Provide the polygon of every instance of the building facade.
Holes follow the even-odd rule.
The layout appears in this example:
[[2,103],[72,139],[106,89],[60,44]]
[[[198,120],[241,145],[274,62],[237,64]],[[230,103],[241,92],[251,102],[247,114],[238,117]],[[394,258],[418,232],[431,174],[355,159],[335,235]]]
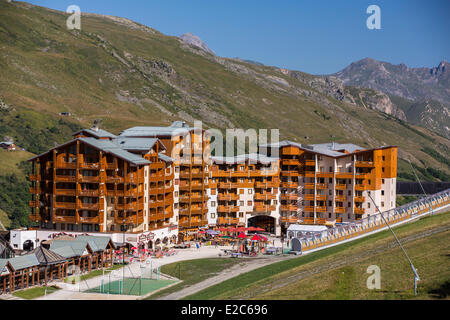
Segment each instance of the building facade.
[[393,146],[367,149],[351,144],[336,143],[308,145],[287,141],[258,147],[260,153],[226,157],[210,157],[210,140],[205,130],[190,127],[183,122],[175,122],[169,127],[136,127],[125,130],[117,136],[96,127],[75,133],[72,140],[32,159],[33,170],[30,176],[32,197],[30,219],[38,223],[42,230],[77,233],[129,234],[135,244],[145,243],[148,247],[156,245],[155,234],[161,234],[157,240],[183,241],[195,238],[200,228],[237,227],[259,227],[278,236],[285,233],[290,224],[333,225],[337,223],[353,222],[377,212],[376,205],[382,212],[396,207],[397,148]]

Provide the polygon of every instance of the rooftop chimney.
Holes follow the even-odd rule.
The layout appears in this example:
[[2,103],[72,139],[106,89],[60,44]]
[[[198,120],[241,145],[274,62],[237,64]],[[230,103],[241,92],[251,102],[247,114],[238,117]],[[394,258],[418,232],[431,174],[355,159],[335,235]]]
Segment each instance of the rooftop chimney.
[[94,124],[91,129],[92,130],[96,132],[98,132],[99,128],[98,124],[98,120],[94,120]]

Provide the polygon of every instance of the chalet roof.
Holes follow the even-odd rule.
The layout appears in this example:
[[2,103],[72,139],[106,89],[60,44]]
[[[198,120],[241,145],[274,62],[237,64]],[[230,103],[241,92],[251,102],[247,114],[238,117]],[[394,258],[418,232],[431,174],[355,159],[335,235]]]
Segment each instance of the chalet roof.
[[66,261],[66,258],[41,246],[39,246],[30,252],[29,254],[34,254],[41,265],[47,265],[58,264]]
[[166,149],[162,143],[156,138],[135,138],[123,137],[119,137],[113,141],[115,143],[121,148],[125,150],[140,151],[148,151],[154,147],[156,143],[157,144],[161,151]]
[[165,127],[160,127],[140,126],[127,129],[120,133],[119,136],[126,137],[149,137],[170,136],[185,135],[196,128],[191,127],[184,122],[176,121],[171,126]]
[[73,134],[73,136],[83,132],[87,133],[97,138],[110,138],[112,139],[117,137],[113,134],[107,131],[102,129],[98,129],[98,131],[97,131],[90,129],[83,129]]
[[[76,239],[80,241],[86,241],[90,244],[92,249],[95,251],[103,251],[108,248],[108,244],[112,243],[111,244],[114,249],[116,247],[109,237],[97,236],[78,236]],[[94,246],[94,243],[97,250],[94,250],[93,244]]]
[[126,161],[136,165],[143,165],[150,164],[151,162],[138,155],[134,154],[122,149],[120,146],[112,141],[106,140],[102,140],[90,137],[86,138],[81,138],[75,139],[51,149],[48,151],[32,158],[29,161],[33,160],[49,153],[54,150],[78,141],[85,143],[93,147],[105,152],[113,155]]
[[[76,256],[82,256],[85,254],[86,250],[99,251],[94,243],[94,249],[88,241],[75,239],[73,240],[54,240],[50,246],[50,250],[55,252],[65,257],[67,253],[71,254],[71,257]],[[66,249],[62,250],[61,248],[66,248],[69,247],[73,250]]]
[[158,155],[159,159],[160,159],[165,162],[174,162],[174,159],[162,153],[159,153]]
[[294,146],[299,148],[303,150],[335,158],[339,157],[343,157],[360,152],[364,152],[393,147],[395,146],[384,146],[370,149],[366,149],[357,145],[353,144],[342,144],[333,142],[320,144],[303,145],[298,143],[287,140],[285,140],[278,143],[268,144],[262,145],[259,147],[266,148],[280,148],[286,146]]
[[4,142],[0,142],[0,145],[6,145],[11,146],[9,145],[14,145],[14,143],[12,142],[6,141],[2,141]]
[[248,161],[255,163],[269,164],[275,162],[279,160],[279,158],[275,157],[269,157],[265,155],[256,153],[251,153],[253,154],[246,154],[240,155],[233,157],[211,157],[211,160],[215,163],[227,164],[244,163]]
[[8,263],[8,259],[0,259],[0,275],[4,273],[7,273],[8,271],[6,267]]
[[26,254],[28,255],[18,256],[8,259],[9,262],[15,271],[20,270],[40,265],[40,263],[37,258],[35,254]]
[[61,247],[53,248],[51,251],[60,255],[67,259],[70,258],[78,257],[80,256],[79,252],[74,250],[71,246],[63,246]]

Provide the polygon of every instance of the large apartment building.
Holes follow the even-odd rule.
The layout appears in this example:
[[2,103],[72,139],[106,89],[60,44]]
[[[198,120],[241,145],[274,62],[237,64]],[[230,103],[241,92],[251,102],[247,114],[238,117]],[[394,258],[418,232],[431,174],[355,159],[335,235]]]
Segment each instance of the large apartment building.
[[356,221],[376,212],[376,208],[370,198],[371,197],[382,212],[396,207],[397,147],[391,146],[372,149],[365,149],[353,144],[344,144],[332,143],[308,145],[304,145],[289,141],[283,141],[277,144],[260,146],[260,152],[269,155],[276,149],[281,161],[281,203],[280,212],[283,229],[292,223],[315,224],[327,224],[332,225],[336,223]]
[[330,143],[326,144],[304,145],[288,141],[260,146],[258,154],[250,154],[233,157],[210,157],[210,139],[204,130],[190,127],[183,122],[175,122],[169,127],[136,127],[125,130],[117,136],[96,127],[75,133],[72,140],[33,158],[33,170],[30,176],[32,198],[30,219],[39,223],[41,229],[61,232],[84,233],[131,234],[127,242],[154,244],[154,239],[189,240],[203,227],[255,226],[277,235],[283,234],[291,223],[331,225],[355,221],[377,212],[370,198],[371,196],[382,212],[395,207],[396,189],[397,148],[393,146],[367,149],[351,144]]
[[279,177],[280,171],[279,158],[273,158],[258,154],[249,154],[232,157],[211,157],[210,182],[208,208],[209,214],[208,218],[210,226],[248,226],[263,227],[269,232],[280,234],[279,215],[279,186],[280,182]]

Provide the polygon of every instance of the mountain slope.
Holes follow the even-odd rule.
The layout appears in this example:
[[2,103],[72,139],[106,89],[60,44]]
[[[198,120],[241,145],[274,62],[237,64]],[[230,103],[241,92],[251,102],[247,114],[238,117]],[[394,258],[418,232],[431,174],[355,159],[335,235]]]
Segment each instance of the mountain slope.
[[[369,99],[362,98],[364,105],[346,91],[341,82],[332,77],[322,77],[212,55],[175,37],[166,36],[155,30],[125,19],[94,14],[82,14],[82,31],[68,31],[66,27],[68,14],[19,2],[9,3],[0,0],[0,96],[7,105],[14,105],[14,111],[4,111],[10,119],[15,119],[15,113],[36,114],[38,120],[34,123],[28,118],[29,134],[23,134],[18,121],[2,123],[1,134],[13,136],[19,145],[32,146],[33,135],[53,133],[48,140],[39,138],[40,145],[29,151],[36,152],[70,137],[71,128],[90,125],[94,119],[103,119],[102,127],[115,133],[134,125],[166,125],[175,120],[202,120],[205,126],[224,130],[228,128],[280,128],[281,137],[303,143],[317,143],[329,141],[333,135],[336,141],[351,142],[367,147],[386,145],[398,145],[400,158],[412,160],[418,167],[431,166],[449,174],[450,170],[434,157],[422,150],[425,145],[436,149],[444,157],[449,157],[444,151],[450,147],[449,140],[423,128],[410,125],[393,117],[392,110]],[[62,118],[58,115],[62,112],[70,112],[73,116]],[[375,106],[365,108],[367,102]]]

